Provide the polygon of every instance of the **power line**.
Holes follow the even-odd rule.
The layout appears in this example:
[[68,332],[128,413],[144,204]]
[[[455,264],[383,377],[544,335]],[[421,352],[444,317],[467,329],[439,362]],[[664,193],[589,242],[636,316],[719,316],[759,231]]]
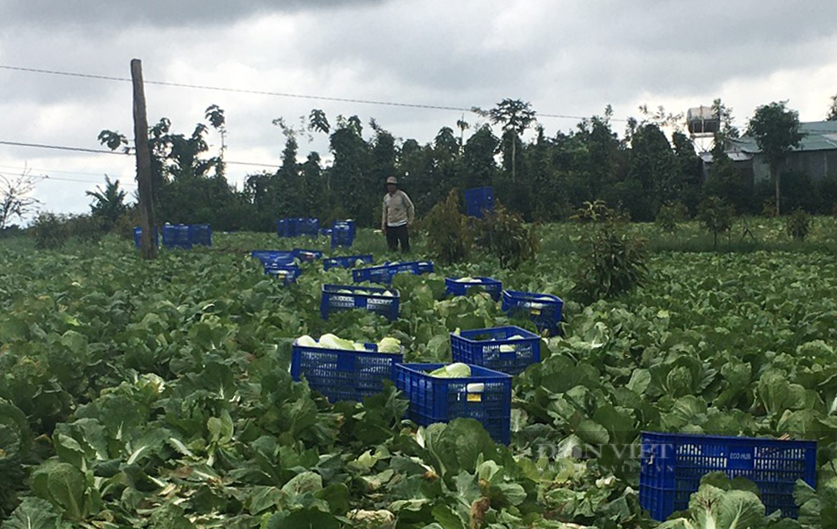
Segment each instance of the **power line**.
[[[268,96],[315,100],[397,107],[439,110],[462,112],[473,112],[475,107],[468,108],[448,106],[361,99],[289,93],[262,90],[242,89],[160,81],[144,80],[145,84],[204,90],[251,94]],[[119,77],[40,69],[20,67],[8,65],[0,65],[0,69],[43,74],[122,82],[133,82],[130,78]],[[537,113],[536,116],[549,118],[583,120],[590,118],[586,117],[559,114]],[[610,118],[614,121],[628,121],[624,119]]]
[[[52,176],[52,173],[72,174],[93,175],[93,173],[73,172],[69,171],[51,170],[47,170],[39,168],[21,167],[0,165],[0,168],[10,169],[18,172],[29,171],[36,173],[36,176],[43,180],[52,180],[82,183],[96,185],[106,183],[100,180],[96,181]],[[137,184],[133,182],[124,182],[120,181],[120,185],[127,186],[136,186]]]
[[[100,149],[94,149],[66,146],[53,145],[47,144],[29,143],[0,140],[0,144],[5,145],[22,147],[39,148],[57,150],[98,154],[108,154],[124,156],[133,156],[133,154],[122,151],[112,151]],[[234,165],[257,166],[261,167],[276,168],[278,164],[268,164],[255,162],[229,161],[224,160],[224,164]]]
[[[82,183],[94,185],[99,185],[105,182],[93,182],[85,180],[56,177],[47,175],[43,175],[42,178],[44,180],[54,180],[61,181]],[[134,182],[123,182],[119,181],[120,186],[131,187],[135,187],[138,185]]]
[[98,149],[94,149],[75,147],[61,146],[42,144],[16,142],[0,140],[0,144],[13,146],[38,148],[70,151],[91,153],[98,154],[102,154],[125,155],[125,153],[121,152]]

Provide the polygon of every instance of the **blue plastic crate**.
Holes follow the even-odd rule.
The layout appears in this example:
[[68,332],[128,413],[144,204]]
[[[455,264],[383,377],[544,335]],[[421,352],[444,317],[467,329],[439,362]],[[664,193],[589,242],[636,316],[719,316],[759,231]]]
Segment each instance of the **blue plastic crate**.
[[502,290],[502,283],[491,278],[479,276],[471,278],[477,282],[461,282],[456,278],[445,278],[446,293],[456,296],[463,296],[467,294],[469,290],[486,291],[495,301],[499,301]]
[[[135,248],[139,249],[141,246],[142,227],[134,227],[133,231],[134,237]],[[154,232],[154,245],[159,247],[159,231],[155,225]]]
[[194,224],[189,226],[189,239],[192,245],[196,245],[212,246],[211,240],[212,238],[212,232],[209,224]]
[[288,219],[277,219],[276,224],[277,234],[279,238],[291,237],[291,225]]
[[284,284],[294,283],[301,273],[301,269],[295,265],[283,265],[269,264],[264,266],[264,274],[276,277],[282,280]]
[[350,247],[353,243],[355,236],[355,224],[353,220],[345,220],[343,221],[335,221],[332,226],[330,236],[331,234],[331,247],[334,248],[341,246]]
[[381,284],[390,285],[394,276],[399,273],[405,272],[412,273],[417,275],[434,272],[434,263],[430,261],[414,261],[412,262],[404,262],[391,264],[387,263],[379,266],[353,270],[353,282],[360,282],[367,281]]
[[166,224],[161,228],[162,236],[162,243],[164,247],[169,248],[191,249],[192,245],[189,235],[189,225],[180,224],[176,225]]
[[700,480],[705,474],[718,471],[725,472],[729,478],[744,477],[759,486],[761,499],[768,513],[781,509],[783,516],[796,518],[799,512],[792,496],[796,481],[800,479],[816,488],[816,460],[817,444],[813,441],[797,441],[757,438],[641,432],[640,503],[656,521],[664,521],[673,511],[687,509],[690,495],[699,488]]
[[[418,424],[426,426],[438,422],[448,422],[457,418],[472,418],[481,422],[487,431],[496,442],[508,444],[510,440],[510,424],[512,376],[479,366],[471,366],[471,376],[467,378],[440,378],[430,376],[430,372],[446,364],[398,364],[396,368],[396,387],[404,393],[410,403],[408,412],[409,418]],[[481,389],[473,384],[483,384]]]
[[251,257],[258,259],[262,264],[264,266],[271,265],[290,265],[294,264],[294,260],[295,258],[292,251],[262,250],[255,250],[251,252]]
[[[327,284],[322,286],[321,311],[321,318],[328,319],[330,312],[355,309],[364,309],[381,315],[391,320],[397,319],[400,305],[400,295],[398,291],[382,288],[364,287],[353,285],[333,285]],[[392,295],[385,295],[386,291]]]
[[323,261],[324,270],[328,270],[336,267],[353,268],[360,263],[365,264],[370,264],[373,262],[373,258],[372,254],[366,254],[362,255],[344,256],[325,258]]
[[291,374],[294,380],[298,381],[304,376],[311,388],[323,394],[333,403],[339,401],[350,400],[360,402],[365,398],[382,392],[384,380],[395,380],[395,365],[401,363],[404,356],[400,353],[377,353],[377,344],[365,344],[367,351],[353,351],[300,346],[296,340],[292,347]]
[[[454,362],[460,362],[472,365],[477,365],[512,375],[516,375],[523,372],[530,364],[540,362],[540,352],[541,340],[538,335],[516,326],[502,327],[468,330],[450,334],[452,357]],[[518,339],[509,339],[513,336],[522,336]]]
[[492,187],[491,186],[469,189],[464,192],[467,215],[471,217],[482,218],[485,211],[494,211],[494,196]]
[[[315,218],[291,217],[277,220],[277,231],[280,237],[288,237],[307,236],[318,237],[320,233],[319,223],[319,219]],[[284,236],[280,230],[280,222],[284,228]]]
[[419,275],[427,273],[434,273],[434,263],[430,261],[413,261],[411,262],[404,262],[387,265],[390,271],[390,275],[392,276],[398,273],[407,272]]
[[323,252],[318,250],[306,249],[298,248],[294,248],[292,252],[294,257],[302,261],[308,262],[312,262],[318,259],[322,258]]
[[369,282],[390,285],[392,277],[387,263],[373,267],[355,269],[352,271],[353,281],[357,283],[368,281]]
[[502,310],[511,316],[528,318],[535,323],[539,331],[546,332],[550,335],[560,334],[559,324],[562,320],[563,301],[556,296],[548,294],[531,293],[508,290],[503,290],[502,295]]

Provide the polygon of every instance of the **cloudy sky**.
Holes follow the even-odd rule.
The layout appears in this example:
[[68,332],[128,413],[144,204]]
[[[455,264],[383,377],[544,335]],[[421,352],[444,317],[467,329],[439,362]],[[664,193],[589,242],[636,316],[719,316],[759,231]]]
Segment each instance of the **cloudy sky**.
[[[614,127],[621,135],[626,120],[643,104],[676,113],[721,98],[733,111],[737,126],[744,127],[758,105],[786,99],[804,122],[823,119],[837,90],[837,4],[831,0],[786,1],[584,0],[305,0],[145,0],[141,2],[76,0],[0,0],[0,175],[13,176],[25,171],[49,177],[40,181],[35,194],[46,211],[85,212],[91,202],[84,192],[102,184],[106,174],[134,191],[134,166],[130,157],[8,145],[16,142],[101,150],[96,137],[102,129],[118,130],[132,139],[131,86],[129,61],[141,58],[145,80],[168,84],[146,84],[149,123],[168,117],[175,132],[189,134],[212,103],[223,108],[227,117],[227,161],[278,164],[284,138],[272,121],[280,116],[292,124],[315,107],[324,110],[332,124],[338,115],[357,115],[365,125],[372,118],[399,138],[430,142],[442,126],[454,127],[468,107],[490,108],[506,97],[530,102],[547,134],[574,129],[581,118],[601,114],[608,103],[614,109]],[[228,166],[229,180],[240,185],[246,174],[267,169],[241,163]],[[323,137],[299,141],[303,156],[313,149],[327,156],[327,142]],[[465,112],[465,121],[478,124],[480,117]],[[213,150],[221,145],[216,134],[209,136]]]

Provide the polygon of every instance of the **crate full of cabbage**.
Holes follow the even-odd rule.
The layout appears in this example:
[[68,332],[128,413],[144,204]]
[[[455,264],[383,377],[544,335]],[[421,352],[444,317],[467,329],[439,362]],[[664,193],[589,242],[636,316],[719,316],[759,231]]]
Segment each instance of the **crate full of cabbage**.
[[332,334],[324,334],[318,341],[307,335],[295,340],[292,347],[291,372],[293,380],[300,381],[303,377],[312,389],[326,396],[330,402],[350,400],[360,402],[366,397],[382,392],[384,380],[394,380],[394,367],[403,360],[403,349],[398,339],[387,337],[376,343],[364,343],[340,338]]
[[398,318],[400,298],[399,292],[393,289],[352,285],[337,285],[327,284],[322,286],[321,308],[320,306],[321,316],[325,321],[332,312],[345,310],[362,309],[382,315],[391,321]]
[[551,335],[561,334],[559,325],[562,320],[563,300],[553,294],[523,292],[503,289],[501,309],[510,316],[527,319],[535,323],[539,331]]
[[472,418],[481,422],[486,430],[496,442],[508,444],[510,440],[510,428],[512,376],[486,368],[462,363],[442,364],[409,364],[396,364],[396,387],[403,392],[409,401],[408,417],[418,424],[426,426],[438,422],[448,422],[457,418]]
[[502,290],[502,282],[488,277],[479,276],[475,277],[469,277],[451,278],[445,278],[446,293],[456,296],[463,296],[472,291],[483,291],[489,294],[495,301],[499,301]]
[[515,375],[520,373],[533,363],[540,362],[541,357],[540,353],[541,339],[537,334],[516,326],[503,326],[493,328],[475,329],[451,333],[450,338],[452,357],[454,361],[485,367],[508,374]]

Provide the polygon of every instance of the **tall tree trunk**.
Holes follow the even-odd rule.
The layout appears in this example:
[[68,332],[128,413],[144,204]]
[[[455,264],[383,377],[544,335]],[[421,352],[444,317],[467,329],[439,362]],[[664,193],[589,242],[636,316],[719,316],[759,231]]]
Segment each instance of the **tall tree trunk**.
[[775,206],[776,216],[780,216],[780,172],[778,168],[775,164],[771,164],[771,170],[774,174],[775,190]]

